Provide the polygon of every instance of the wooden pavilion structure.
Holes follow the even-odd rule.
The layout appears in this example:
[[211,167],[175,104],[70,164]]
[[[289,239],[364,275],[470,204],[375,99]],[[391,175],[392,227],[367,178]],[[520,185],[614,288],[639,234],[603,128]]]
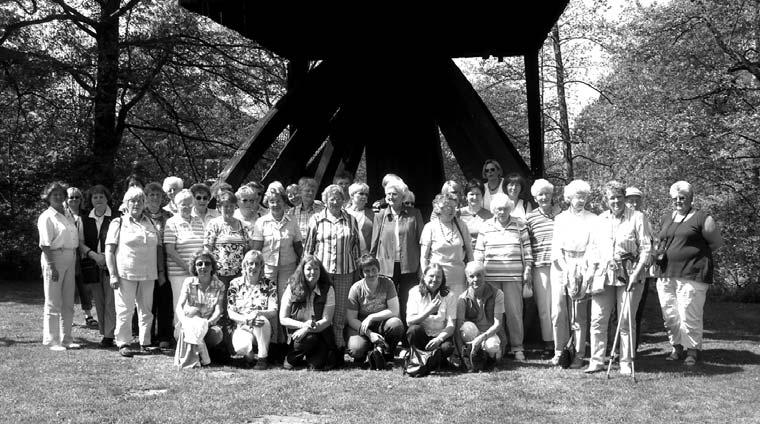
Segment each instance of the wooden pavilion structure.
[[[242,34],[289,61],[288,91],[258,124],[252,136],[244,141],[219,177],[234,186],[239,185],[281,132],[290,127],[288,142],[264,177],[264,184],[276,180],[292,182],[304,175],[313,175],[324,188],[336,173],[344,170],[355,173],[365,149],[367,178],[373,200],[382,196],[381,179],[388,171],[400,175],[416,193],[419,204],[428,205],[445,180],[439,134],[443,135],[467,178],[480,177],[483,160],[495,157],[507,171],[516,171],[537,178],[543,175],[543,140],[539,84],[539,51],[551,28],[570,0],[545,0],[538,2],[507,2],[492,10],[473,10],[445,5],[425,12],[401,9],[395,4],[382,5],[385,9],[349,8],[344,4],[322,2],[301,4],[284,0],[266,5],[248,0],[179,0],[180,5]],[[530,167],[525,162],[452,58],[464,57],[502,57],[524,56],[530,143]]]

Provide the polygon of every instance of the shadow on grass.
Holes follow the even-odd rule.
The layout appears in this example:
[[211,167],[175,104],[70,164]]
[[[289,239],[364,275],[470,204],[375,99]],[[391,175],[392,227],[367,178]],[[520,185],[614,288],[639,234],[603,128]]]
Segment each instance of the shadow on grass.
[[0,347],[9,347],[18,344],[41,344],[41,340],[18,340],[5,337],[0,337]]
[[33,305],[42,305],[44,302],[44,295],[43,286],[40,281],[0,281],[0,302],[9,302]]

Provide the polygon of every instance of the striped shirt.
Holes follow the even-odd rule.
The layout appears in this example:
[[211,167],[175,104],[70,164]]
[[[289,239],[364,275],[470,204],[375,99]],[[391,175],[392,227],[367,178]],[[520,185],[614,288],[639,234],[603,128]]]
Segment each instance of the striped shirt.
[[[188,222],[179,214],[172,217],[167,220],[164,234],[164,244],[174,244],[178,254],[186,263],[190,263],[196,253],[203,249],[204,233],[203,222],[201,218],[196,216],[192,216]],[[189,270],[178,264],[171,257],[167,258],[169,276],[178,276],[189,275]]]
[[524,268],[523,259],[526,265],[532,265],[533,261],[529,236],[524,221],[512,218],[505,228],[494,218],[485,223],[481,228],[481,232],[477,240],[474,254],[475,260],[484,263],[486,271],[486,280],[490,282],[521,282]]
[[552,210],[549,215],[544,214],[539,207],[527,215],[527,223],[535,265],[537,267],[551,265],[551,253],[554,222],[557,211]]
[[305,251],[318,257],[329,274],[346,274],[356,271],[356,261],[359,257],[358,227],[354,218],[342,209],[338,217],[333,217],[325,208],[309,220],[306,242]]
[[304,209],[303,204],[300,204],[290,209],[287,213],[292,217],[293,217],[299,228],[301,233],[301,239],[306,241],[309,228],[309,221],[311,216],[324,211],[325,210],[325,206],[315,201],[309,209]]

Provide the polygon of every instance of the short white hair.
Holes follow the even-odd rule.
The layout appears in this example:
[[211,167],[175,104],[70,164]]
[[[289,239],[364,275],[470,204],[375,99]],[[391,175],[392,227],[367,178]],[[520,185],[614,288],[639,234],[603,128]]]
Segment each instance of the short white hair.
[[321,199],[324,204],[327,205],[329,197],[332,195],[337,194],[339,195],[341,200],[345,202],[347,200],[344,193],[342,189],[339,185],[335,184],[331,184],[325,188],[321,195]]
[[537,179],[531,187],[531,196],[535,197],[542,192],[545,191],[553,192],[554,186],[548,180],[544,179]]
[[565,201],[570,202],[572,198],[578,195],[582,194],[588,196],[591,192],[591,188],[589,184],[583,180],[577,179],[570,182],[564,189],[564,197]]
[[173,200],[175,204],[179,205],[178,204],[187,199],[193,200],[194,197],[192,193],[189,189],[183,189],[176,193]]
[[349,196],[351,196],[351,197],[355,194],[362,191],[367,192],[369,191],[369,187],[366,183],[360,182],[355,182],[350,185],[348,189]]
[[122,204],[119,210],[127,210],[127,202],[137,200],[141,200],[144,202],[146,197],[144,192],[142,188],[135,186],[130,186],[126,192],[123,197]]
[[388,173],[383,177],[382,182],[382,187],[384,188],[387,186],[389,182],[394,181],[404,181],[397,175],[392,173]]
[[509,197],[509,196],[503,193],[498,193],[491,198],[490,209],[491,213],[495,215],[497,210],[504,207],[508,208],[510,214],[514,210],[515,204]]
[[688,198],[693,198],[693,188],[691,184],[685,181],[678,181],[671,185],[669,191],[669,195],[672,197],[676,197],[679,193],[684,193],[690,197]]
[[388,183],[383,186],[386,191],[391,188],[395,188],[400,195],[405,196],[409,190],[407,185],[400,179],[392,179],[387,182]]
[[475,261],[471,261],[466,264],[465,269],[465,273],[468,274],[474,274],[480,272],[484,274],[485,274],[486,271],[484,266],[481,262]]
[[177,190],[182,190],[184,183],[182,179],[178,177],[174,176],[169,176],[164,179],[162,186],[163,191],[167,192],[172,186]]

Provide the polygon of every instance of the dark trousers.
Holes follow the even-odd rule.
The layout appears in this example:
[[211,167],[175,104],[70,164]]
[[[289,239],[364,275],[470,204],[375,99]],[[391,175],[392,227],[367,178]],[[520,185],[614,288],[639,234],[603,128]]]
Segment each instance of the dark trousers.
[[409,290],[413,287],[418,284],[418,276],[416,272],[412,273],[401,273],[400,264],[398,261],[394,265],[394,270],[392,278],[396,288],[400,305],[400,318],[406,327],[406,305],[407,303]]
[[[427,335],[423,327],[418,324],[410,325],[406,333],[406,338],[409,345],[421,350],[425,350],[427,344],[434,337]],[[451,336],[441,343],[440,348],[443,358],[447,358],[451,356],[454,351],[454,347]]]
[[[75,295],[79,297],[81,307],[83,311],[87,311],[89,312],[92,308],[92,296],[90,288],[87,284],[84,283],[81,273],[75,273]],[[101,317],[98,317],[98,321],[102,319]]]
[[[379,334],[384,338],[389,348],[388,351],[382,352],[387,356],[392,357],[398,342],[402,340],[404,333],[404,325],[398,318],[393,317],[381,322],[375,322],[370,326],[370,330]],[[373,349],[373,345],[368,336],[354,334],[349,337],[348,344],[348,352],[351,357],[360,360],[364,359],[368,353]],[[350,331],[355,333],[355,329]]]
[[[289,352],[286,356],[286,360],[293,366],[302,366],[307,364],[316,369],[323,369],[327,363],[329,347],[324,337],[319,333],[308,333],[299,341],[292,341]],[[331,327],[322,331],[332,331]]]
[[638,306],[636,314],[636,335],[634,349],[635,352],[638,351],[638,347],[640,343],[641,324],[650,286],[650,283],[655,282],[657,278],[651,277],[646,277],[644,281],[644,287],[642,293],[641,299]]
[[168,281],[161,285],[156,281],[154,285],[153,304],[152,311],[154,318],[151,330],[152,340],[154,343],[164,341],[170,342],[173,338],[173,317],[174,313],[173,308],[173,295],[171,285]]

